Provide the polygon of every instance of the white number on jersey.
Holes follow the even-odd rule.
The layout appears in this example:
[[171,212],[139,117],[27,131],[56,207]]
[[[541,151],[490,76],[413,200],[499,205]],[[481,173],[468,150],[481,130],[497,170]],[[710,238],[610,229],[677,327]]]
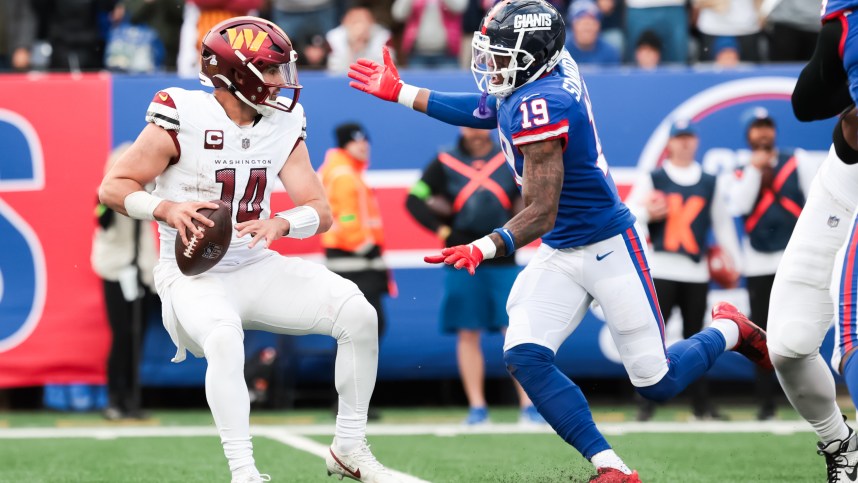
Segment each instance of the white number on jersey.
[[547,124],[549,120],[547,105],[545,99],[535,99],[527,103],[523,103],[519,106],[522,113],[522,123],[521,125],[523,129],[528,129],[534,126],[539,126]]

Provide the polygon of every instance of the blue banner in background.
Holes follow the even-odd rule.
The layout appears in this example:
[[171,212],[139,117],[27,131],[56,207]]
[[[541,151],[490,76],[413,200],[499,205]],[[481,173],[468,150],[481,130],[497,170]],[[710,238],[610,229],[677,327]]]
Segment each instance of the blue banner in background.
[[[637,168],[646,169],[656,166],[662,155],[670,122],[678,118],[696,121],[701,142],[699,156],[707,169],[715,172],[735,168],[745,144],[741,115],[752,106],[765,106],[778,123],[779,145],[823,152],[829,148],[833,121],[802,124],[794,119],[788,97],[800,69],[795,66],[718,72],[683,70],[651,73],[623,70],[584,71],[603,148],[618,184],[627,188]],[[314,73],[301,73],[301,83],[305,86],[299,98],[307,115],[309,148],[314,167],[320,165],[326,149],[334,146],[334,126],[351,120],[363,123],[372,138],[372,171],[422,169],[436,154],[439,146],[455,142],[457,128],[351,89],[345,77]],[[394,271],[401,295],[388,301],[388,331],[381,343],[379,373],[380,379],[458,378],[454,336],[441,336],[437,320],[442,288],[442,270],[435,268],[401,268]],[[603,332],[604,324],[590,313],[558,353],[558,366],[572,377],[625,377],[625,371],[611,354],[611,343]],[[164,77],[113,77],[113,144],[134,139],[145,124],[143,118],[149,102],[158,90],[175,86],[191,89],[202,88],[198,81]],[[192,359],[178,365],[168,363],[175,350],[166,333],[161,329],[148,331],[142,371],[144,385],[203,385],[205,362]],[[305,380],[330,380],[333,375],[333,340],[306,335],[289,347],[300,357],[299,374]],[[438,90],[476,92],[470,72],[403,72],[402,79],[411,84]],[[712,377],[746,379],[754,375],[750,362],[730,353],[719,360]],[[500,334],[483,338],[488,377],[504,377]],[[259,347],[277,343],[276,335],[248,333],[248,356]],[[830,334],[823,349],[827,356],[832,351]],[[742,292],[737,302],[747,306]],[[386,225],[388,232],[398,227]]]

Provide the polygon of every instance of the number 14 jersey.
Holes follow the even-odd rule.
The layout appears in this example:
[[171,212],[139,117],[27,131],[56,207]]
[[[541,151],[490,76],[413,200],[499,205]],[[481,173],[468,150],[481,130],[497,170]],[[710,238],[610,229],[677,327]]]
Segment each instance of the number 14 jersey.
[[[271,116],[263,117],[251,125],[237,126],[227,115],[213,94],[204,91],[169,88],[155,94],[146,115],[146,120],[163,128],[172,136],[179,152],[178,156],[156,180],[154,195],[173,202],[220,200],[230,206],[234,223],[269,217],[271,195],[279,173],[298,141],[306,137],[303,107],[298,103],[291,112],[274,111]],[[246,247],[251,241],[250,235],[239,239],[234,231],[229,251],[212,271],[228,270],[240,264],[254,261],[264,254],[264,244],[258,244],[251,250]],[[160,256],[162,261],[175,259],[173,246],[178,232],[166,223],[158,222],[161,245]]]

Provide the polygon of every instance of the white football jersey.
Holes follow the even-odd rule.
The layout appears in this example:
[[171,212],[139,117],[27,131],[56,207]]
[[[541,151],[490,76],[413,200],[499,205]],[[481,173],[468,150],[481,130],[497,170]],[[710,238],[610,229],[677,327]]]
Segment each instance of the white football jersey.
[[[252,125],[238,126],[227,115],[213,94],[204,91],[169,88],[156,93],[146,114],[146,120],[163,128],[171,134],[178,147],[179,155],[157,179],[153,195],[175,202],[221,200],[231,207],[233,224],[254,219],[266,219],[270,217],[270,198],[279,173],[297,142],[307,136],[303,107],[298,103],[291,112],[275,111]],[[233,237],[227,253],[212,271],[229,270],[237,265],[255,260],[263,256],[264,244],[259,242],[252,250],[247,248],[252,237],[238,238],[233,230]],[[174,247],[177,231],[165,222],[158,222],[161,245],[160,256],[162,261],[175,260]]]

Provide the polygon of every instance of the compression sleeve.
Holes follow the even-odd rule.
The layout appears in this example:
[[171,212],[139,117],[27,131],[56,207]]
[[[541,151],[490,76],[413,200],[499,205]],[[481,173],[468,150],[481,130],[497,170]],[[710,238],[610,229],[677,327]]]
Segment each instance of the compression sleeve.
[[466,93],[450,93],[431,91],[429,97],[426,114],[434,118],[449,124],[481,129],[497,129],[497,120],[496,101],[494,97],[488,96],[483,107],[483,113],[480,113],[480,102],[482,95]]

